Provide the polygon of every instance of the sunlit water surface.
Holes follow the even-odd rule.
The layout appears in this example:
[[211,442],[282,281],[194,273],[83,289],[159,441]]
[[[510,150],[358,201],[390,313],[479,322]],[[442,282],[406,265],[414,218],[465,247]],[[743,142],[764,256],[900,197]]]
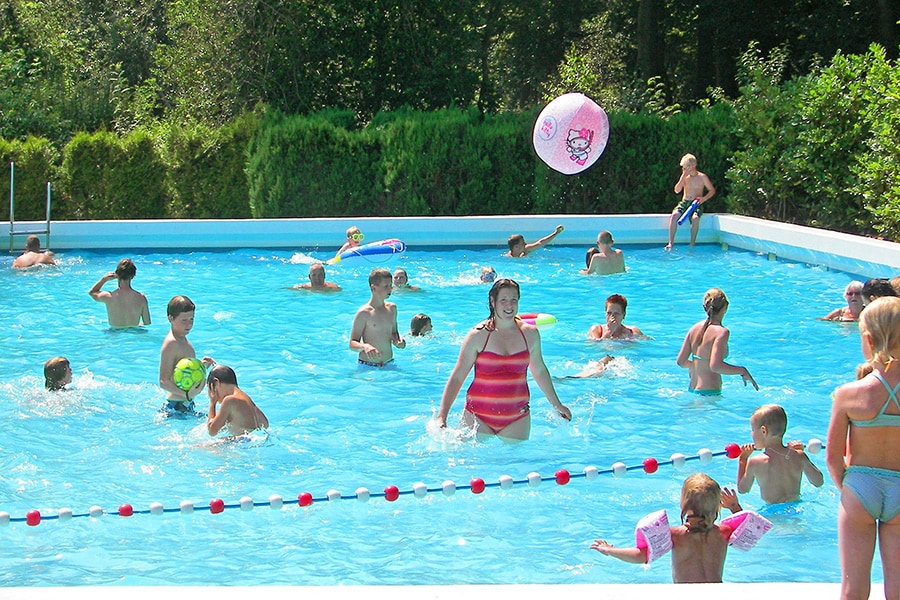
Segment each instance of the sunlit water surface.
[[[21,273],[0,262],[0,506],[17,519],[36,508],[46,517],[36,528],[15,521],[0,529],[0,585],[300,585],[365,584],[670,582],[668,558],[647,567],[623,564],[588,549],[595,536],[619,545],[633,543],[633,525],[643,515],[664,507],[677,523],[680,484],[688,473],[701,469],[725,485],[735,485],[736,462],[720,456],[707,465],[691,460],[681,470],[665,464],[652,476],[636,469],[619,479],[605,472],[593,481],[576,477],[567,485],[490,487],[483,493],[403,495],[397,500],[319,502],[330,489],[351,497],[362,486],[377,494],[390,484],[408,493],[417,481],[437,490],[446,479],[464,488],[476,476],[493,485],[505,474],[520,482],[532,471],[549,478],[562,467],[578,475],[589,464],[605,470],[619,460],[632,467],[651,456],[665,462],[676,451],[692,457],[703,447],[719,453],[728,442],[749,442],[748,416],[760,403],[781,403],[789,413],[788,439],[825,438],[832,388],[850,379],[861,357],[856,326],[815,321],[841,303],[847,274],[712,246],[666,253],[660,248],[625,248],[629,273],[609,277],[581,276],[585,249],[554,246],[521,261],[501,257],[499,248],[431,251],[413,248],[383,265],[405,268],[418,290],[394,293],[402,333],[418,311],[431,315],[435,332],[396,351],[398,370],[359,370],[347,340],[354,313],[368,298],[367,274],[377,264],[358,257],[329,268],[328,279],[344,287],[340,293],[316,294],[289,289],[306,280],[308,264],[328,254],[262,250],[133,254],[138,270],[134,286],[149,296],[153,325],[138,331],[108,331],[104,308],[86,294],[92,284],[121,258],[120,254],[71,251],[60,254],[60,267]],[[561,399],[574,412],[571,424],[558,419],[532,380],[532,439],[520,444],[478,443],[459,428],[437,433],[428,427],[466,331],[487,315],[487,286],[477,280],[486,263],[522,284],[521,312],[552,312],[559,324],[542,332],[544,356]],[[188,295],[197,305],[195,326],[189,337],[197,352],[234,367],[241,385],[272,422],[267,436],[243,443],[211,442],[202,419],[167,419],[159,413],[165,397],[156,384],[160,345],[168,329],[165,304],[174,294]],[[836,491],[828,477],[818,490],[804,481],[800,504],[765,508],[756,489],[741,498],[746,507],[763,511],[776,525],[754,550],[728,552],[726,581],[837,582]],[[674,363],[687,328],[702,318],[702,293],[713,285],[724,289],[732,302],[724,323],[731,329],[730,362],[747,366],[762,387],[758,393],[728,376],[722,397],[709,398],[687,393],[688,375]],[[585,332],[604,318],[604,299],[613,292],[629,298],[626,323],[639,326],[651,339],[630,343],[590,343]],[[42,363],[56,354],[71,359],[75,382],[64,394],[43,391]],[[284,497],[284,508],[208,512],[211,498],[233,506],[245,495],[265,504],[273,493]],[[120,504],[146,511],[152,501],[174,509],[185,499],[197,505],[194,514],[116,516]],[[606,375],[588,379],[566,378],[607,353],[617,357]],[[77,515],[69,521],[46,519],[65,506]],[[299,508],[296,495],[308,490],[318,502]],[[100,518],[78,517],[96,504],[107,513]],[[453,425],[462,411],[464,390],[450,414]],[[824,452],[811,459],[825,473]],[[877,556],[872,578],[882,580]]]

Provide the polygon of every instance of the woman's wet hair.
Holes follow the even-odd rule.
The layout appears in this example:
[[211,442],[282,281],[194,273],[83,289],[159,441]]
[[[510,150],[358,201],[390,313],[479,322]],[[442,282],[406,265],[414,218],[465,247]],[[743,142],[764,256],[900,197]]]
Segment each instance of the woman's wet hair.
[[724,292],[718,288],[711,288],[704,294],[703,305],[704,310],[710,318],[714,313],[718,313],[728,306],[728,300]]
[[506,278],[502,278],[494,281],[494,282],[489,292],[489,316],[486,323],[488,329],[494,329],[495,304],[501,290],[509,288],[515,289],[517,298],[520,298],[520,286],[516,281]]

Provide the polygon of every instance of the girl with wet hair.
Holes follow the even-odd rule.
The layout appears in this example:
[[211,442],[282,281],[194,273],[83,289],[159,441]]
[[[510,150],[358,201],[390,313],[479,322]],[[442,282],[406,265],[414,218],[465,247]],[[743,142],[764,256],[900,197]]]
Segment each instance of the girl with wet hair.
[[723,291],[714,287],[705,293],[702,306],[707,315],[706,319],[693,325],[686,335],[676,363],[681,367],[689,369],[690,377],[689,391],[703,395],[720,395],[722,386],[722,375],[740,375],[745,385],[749,382],[755,389],[759,389],[757,384],[746,367],[730,364],[724,361],[728,354],[729,330],[721,324],[729,305],[728,300]]
[[536,327],[523,322],[518,316],[519,286],[514,280],[504,278],[495,281],[489,293],[489,317],[470,330],[463,342],[457,362],[444,389],[438,414],[436,419],[440,427],[446,427],[449,412],[471,370],[475,369],[474,379],[467,391],[463,419],[466,426],[475,429],[477,437],[496,436],[506,441],[519,441],[528,439],[531,425],[530,408],[530,394],[527,381],[528,370],[559,416],[566,420],[571,420],[571,411],[560,402],[542,356],[540,335]]

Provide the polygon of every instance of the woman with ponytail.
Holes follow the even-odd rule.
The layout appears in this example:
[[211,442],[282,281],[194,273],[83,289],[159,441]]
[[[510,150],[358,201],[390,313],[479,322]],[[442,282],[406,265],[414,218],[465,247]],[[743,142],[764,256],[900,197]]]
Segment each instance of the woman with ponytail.
[[712,288],[705,293],[703,305],[707,318],[691,327],[685,338],[676,362],[680,367],[689,369],[690,377],[689,390],[702,395],[720,395],[722,386],[722,375],[741,375],[745,386],[749,382],[757,391],[759,387],[746,367],[734,365],[725,362],[728,352],[729,330],[721,324],[728,307],[728,301],[723,291],[717,288]]
[[896,395],[900,387],[900,366],[896,363],[900,354],[900,297],[883,297],[875,300],[862,311],[859,324],[862,353],[871,369],[861,369],[862,378],[835,389],[826,446],[826,462],[831,476],[840,493],[838,516],[838,542],[842,575],[842,598],[869,598],[874,550],[877,538],[882,559],[885,598],[900,599],[900,403]]

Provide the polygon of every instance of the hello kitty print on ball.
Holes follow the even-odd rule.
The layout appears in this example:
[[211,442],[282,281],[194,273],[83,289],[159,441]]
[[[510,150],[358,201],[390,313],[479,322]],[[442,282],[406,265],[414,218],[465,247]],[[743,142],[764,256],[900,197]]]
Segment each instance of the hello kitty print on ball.
[[533,135],[533,145],[538,156],[551,168],[566,175],[573,175],[584,171],[593,165],[605,149],[609,135],[609,122],[605,111],[591,99],[580,93],[568,93],[554,99],[542,110],[535,123]]

